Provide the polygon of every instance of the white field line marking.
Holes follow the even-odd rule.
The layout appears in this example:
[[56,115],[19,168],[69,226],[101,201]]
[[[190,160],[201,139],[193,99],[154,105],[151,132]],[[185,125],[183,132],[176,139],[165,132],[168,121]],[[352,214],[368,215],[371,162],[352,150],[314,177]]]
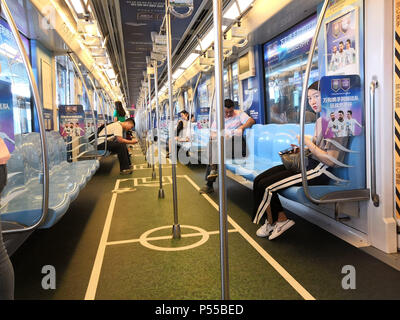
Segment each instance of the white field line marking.
[[[140,239],[130,239],[132,240],[127,240],[115,241],[107,242],[106,245],[117,245],[133,243],[140,242]],[[172,239],[172,235],[168,236],[150,237],[145,240],[150,241],[167,240]],[[203,235],[200,233],[189,233],[187,234],[182,234],[181,237],[184,238],[195,237],[199,237]],[[213,231],[209,232],[206,232],[210,235],[220,234],[219,233],[219,231]],[[235,232],[239,232],[237,230],[233,229],[227,231],[230,233]]]
[[[106,219],[102,234],[96,256],[94,264],[90,278],[87,290],[85,296],[85,300],[94,300],[96,293],[100,275],[104,257],[106,245],[109,234],[112,219],[116,202],[117,197],[118,193],[113,193]],[[119,180],[117,180],[114,189],[115,190],[119,188]]]
[[[145,168],[145,165],[139,165],[139,167],[136,166],[138,165],[134,165],[134,169],[133,169],[134,171],[141,170],[147,170],[152,169],[152,167],[148,168],[147,169],[147,165]],[[169,169],[173,167],[170,166],[162,166],[162,169]],[[158,164],[157,166],[156,164],[155,169],[157,169],[158,171],[159,167]]]
[[[285,270],[275,259],[271,256],[251,237],[231,218],[228,215],[228,221],[249,243],[286,281],[306,300],[316,300],[306,289]],[[213,205],[216,210],[219,211],[219,206],[207,195],[203,193],[203,197],[207,199],[211,205]],[[189,176],[185,175],[186,179],[191,183],[194,188],[199,192],[200,188]]]

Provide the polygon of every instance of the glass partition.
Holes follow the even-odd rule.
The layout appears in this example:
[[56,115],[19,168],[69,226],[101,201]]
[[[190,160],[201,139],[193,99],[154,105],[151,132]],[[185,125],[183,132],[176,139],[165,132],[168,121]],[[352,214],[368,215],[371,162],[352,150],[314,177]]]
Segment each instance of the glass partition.
[[[44,211],[43,206],[44,194],[43,179],[44,175],[43,168],[43,153],[40,132],[32,132],[31,86],[23,58],[9,26],[4,20],[0,18],[0,136],[4,141],[12,156],[7,164],[8,173],[6,186],[1,194],[0,213],[2,222],[13,222],[15,227],[15,223],[28,227],[33,226],[40,221]],[[30,55],[30,44],[27,38],[20,34],[21,39],[28,55]]]

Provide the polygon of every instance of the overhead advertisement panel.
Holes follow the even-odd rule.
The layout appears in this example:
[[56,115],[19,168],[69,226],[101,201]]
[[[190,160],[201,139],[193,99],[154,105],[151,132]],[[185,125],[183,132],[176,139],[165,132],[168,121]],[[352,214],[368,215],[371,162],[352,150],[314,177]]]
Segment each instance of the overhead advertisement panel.
[[317,21],[316,16],[312,16],[299,24],[294,29],[290,29],[271,41],[265,44],[264,49],[264,61],[266,62],[266,66],[271,68],[280,63],[304,54],[309,52]]

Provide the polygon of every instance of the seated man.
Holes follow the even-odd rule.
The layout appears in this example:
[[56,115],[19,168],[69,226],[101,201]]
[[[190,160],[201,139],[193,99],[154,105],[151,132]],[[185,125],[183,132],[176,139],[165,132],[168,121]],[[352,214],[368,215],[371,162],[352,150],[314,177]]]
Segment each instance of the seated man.
[[[138,142],[135,139],[129,140],[123,138],[123,132],[134,129],[135,124],[134,119],[130,118],[122,122],[115,122],[110,124],[106,126],[107,132],[107,150],[118,155],[119,162],[120,166],[120,174],[131,174],[132,172],[130,158],[128,150],[126,145],[136,144]],[[102,129],[98,136],[98,150],[104,150],[105,146],[105,129]]]
[[[242,149],[242,135],[244,130],[251,127],[255,122],[255,120],[242,111],[234,109],[234,102],[229,99],[224,100],[225,114],[225,144],[227,145],[225,149],[226,153],[224,158],[231,158],[238,153],[234,151],[234,143],[230,145],[226,142],[240,141],[240,149]],[[214,160],[217,154],[217,144],[215,128],[216,128],[216,123],[214,122],[211,127],[214,132],[212,132],[210,141],[211,147],[210,149],[211,153],[207,167],[206,174],[206,185],[200,189],[200,194],[208,194],[214,192],[213,184],[218,176],[217,165]],[[239,156],[242,156],[244,150],[239,150]],[[240,136],[240,140],[236,138]]]

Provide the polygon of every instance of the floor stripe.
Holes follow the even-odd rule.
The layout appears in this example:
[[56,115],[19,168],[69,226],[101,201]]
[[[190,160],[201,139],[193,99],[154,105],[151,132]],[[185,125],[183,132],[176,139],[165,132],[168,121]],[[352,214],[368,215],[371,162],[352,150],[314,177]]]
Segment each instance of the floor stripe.
[[[104,257],[106,245],[110,230],[113,215],[117,197],[117,193],[113,193],[106,219],[102,234],[96,256],[94,264],[90,278],[87,290],[85,296],[85,300],[94,300],[96,293],[100,275]],[[119,187],[119,182],[117,179],[114,189],[116,191]]]
[[[140,239],[131,239],[129,240],[114,241],[108,242],[105,244],[109,246],[114,245],[119,245],[124,244],[135,243],[140,242]],[[150,237],[145,240],[150,241],[169,240],[173,238],[172,234],[169,236]],[[200,233],[189,233],[187,234],[181,234],[181,238],[198,237],[203,235]],[[207,232],[207,234],[212,235],[220,234],[219,233],[219,231],[210,231],[212,232]],[[227,231],[230,233],[237,232],[239,231],[235,229],[231,229]]]
[[[287,282],[306,300],[316,300],[306,289],[285,270],[275,259],[271,256],[251,237],[228,215],[228,221],[249,243]],[[219,211],[219,207],[208,195],[204,194],[203,195],[214,208]],[[201,188],[189,177],[186,174],[185,177],[189,182],[198,192]]]

